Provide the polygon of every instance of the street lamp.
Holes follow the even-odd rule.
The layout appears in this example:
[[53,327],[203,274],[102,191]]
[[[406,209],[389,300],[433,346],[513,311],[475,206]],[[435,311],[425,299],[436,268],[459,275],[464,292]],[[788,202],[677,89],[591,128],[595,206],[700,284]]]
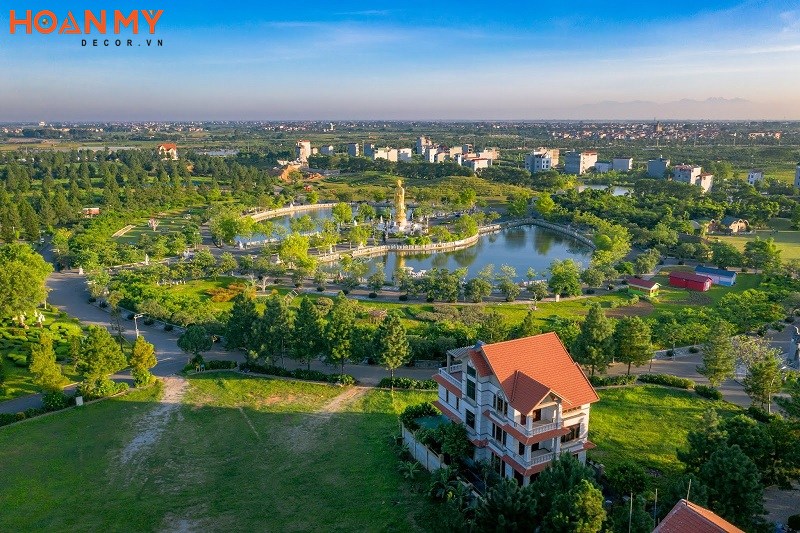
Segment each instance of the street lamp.
[[135,314],[133,318],[134,319],[135,327],[135,333],[137,339],[140,335],[139,334],[137,319],[142,317],[144,315],[140,314]]

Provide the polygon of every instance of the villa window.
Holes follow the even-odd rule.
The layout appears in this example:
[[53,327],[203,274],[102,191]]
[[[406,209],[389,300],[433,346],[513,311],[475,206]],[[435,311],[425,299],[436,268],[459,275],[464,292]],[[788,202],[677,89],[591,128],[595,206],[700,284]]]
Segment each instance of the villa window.
[[575,425],[571,427],[569,433],[561,437],[561,441],[562,443],[570,441],[577,439],[580,435],[580,424]]
[[476,372],[475,368],[469,365],[467,367],[467,375],[473,378],[477,377],[476,376]]
[[499,426],[493,423],[493,428],[492,435],[493,439],[499,443],[505,446],[506,442],[506,432]]
[[507,417],[508,411],[508,403],[504,399],[497,395],[495,395],[494,398],[494,406],[493,406],[497,413],[500,413]]
[[445,389],[445,403],[448,403],[449,405],[449,390],[447,389]]
[[523,457],[524,457],[525,453],[525,444],[521,442],[519,442],[518,445],[518,454]]
[[476,399],[476,386],[475,381],[468,379],[467,378],[466,389],[466,394],[469,399],[474,400]]
[[540,442],[536,442],[531,445],[531,451],[538,451],[540,448],[541,444]]
[[542,413],[541,414],[541,409],[539,409],[532,412],[532,421],[535,422],[540,421]]
[[523,426],[525,426],[527,423],[527,416],[523,414],[521,414],[519,424]]
[[470,411],[469,409],[465,410],[465,422],[467,426],[468,427],[474,429],[475,427],[476,420],[474,412]]

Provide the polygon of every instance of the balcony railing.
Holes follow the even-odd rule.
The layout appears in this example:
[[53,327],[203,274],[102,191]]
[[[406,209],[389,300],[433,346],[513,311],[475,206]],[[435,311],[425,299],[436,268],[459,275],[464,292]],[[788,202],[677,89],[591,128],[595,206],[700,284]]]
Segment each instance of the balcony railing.
[[506,422],[515,429],[527,436],[532,436],[544,433],[548,431],[554,430],[559,428],[559,425],[557,421],[553,420],[542,422],[533,422],[530,429],[525,426],[514,421],[509,418]]
[[460,389],[461,387],[461,381],[452,376],[448,369],[444,368],[439,368],[438,373],[445,379],[452,384]]
[[555,459],[555,453],[551,452],[546,452],[536,455],[532,455],[530,463],[529,462],[530,466],[534,466],[545,463],[551,461]]

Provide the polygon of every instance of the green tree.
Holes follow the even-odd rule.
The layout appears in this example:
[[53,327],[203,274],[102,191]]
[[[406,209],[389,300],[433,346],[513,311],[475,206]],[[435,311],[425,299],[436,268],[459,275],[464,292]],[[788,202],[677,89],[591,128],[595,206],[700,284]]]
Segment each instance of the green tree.
[[726,242],[719,241],[711,243],[712,259],[714,264],[721,268],[728,267],[734,267],[743,266],[744,258],[741,252],[732,245]]
[[604,312],[599,304],[592,303],[585,319],[580,326],[580,332],[572,345],[572,354],[579,363],[590,368],[592,377],[596,370],[605,371],[611,359],[613,345],[614,323],[606,317]]
[[555,533],[596,533],[600,531],[606,518],[606,512],[603,506],[604,500],[602,493],[593,483],[586,479],[582,479],[577,485],[571,488],[569,492],[560,494],[553,500],[553,505],[544,517],[543,522],[543,529]]
[[3,296],[0,300],[0,317],[6,318],[19,315],[23,313],[30,313],[45,300],[47,293],[45,281],[52,270],[51,265],[43,260],[42,256],[35,252],[27,244],[8,244],[0,246],[0,292]]
[[510,197],[507,204],[507,211],[510,216],[516,218],[524,218],[528,213],[530,197],[521,193]]
[[630,376],[631,365],[640,366],[644,364],[651,359],[652,355],[651,333],[649,325],[639,317],[634,316],[632,317],[625,317],[618,321],[615,327],[614,334],[614,346],[615,354],[619,361],[628,364],[627,373]]
[[480,277],[476,277],[467,281],[464,286],[464,298],[474,303],[479,303],[483,301],[483,299],[491,295],[492,289],[492,284],[488,281]]
[[377,351],[377,358],[381,365],[386,367],[390,372],[390,376],[392,380],[392,390],[393,386],[394,371],[401,366],[409,361],[410,357],[410,350],[405,328],[402,323],[400,318],[394,313],[389,313],[376,330],[374,340]]
[[582,272],[580,278],[587,286],[592,287],[599,287],[605,282],[606,278],[604,271],[598,268],[594,267],[590,267]]
[[147,385],[153,381],[153,377],[149,370],[158,364],[155,354],[155,347],[141,336],[139,336],[134,343],[129,360],[132,375],[136,386],[139,387]]
[[548,193],[542,192],[544,193],[540,193],[535,203],[535,207],[537,212],[543,217],[547,219],[550,215],[556,208],[556,203]]
[[315,261],[308,254],[310,245],[310,241],[308,236],[297,234],[299,233],[291,233],[280,243],[278,255],[282,262],[288,264],[290,268],[297,267],[301,267],[309,269],[313,269]]
[[534,312],[529,310],[523,320],[518,324],[512,328],[509,338],[515,339],[533,336],[542,333],[536,322]]
[[746,266],[768,272],[776,271],[780,266],[780,257],[781,251],[772,238],[764,240],[758,237],[753,241],[745,242],[743,258]]
[[634,270],[635,274],[640,275],[648,274],[654,270],[661,258],[661,254],[656,249],[651,249],[638,255],[634,262]]
[[119,345],[106,329],[98,326],[89,325],[85,336],[81,339],[80,348],[76,361],[76,369],[82,373],[85,381],[89,384],[90,388],[94,385],[106,380],[108,376],[124,368],[127,363],[126,359]]
[[772,397],[781,390],[783,385],[782,376],[782,362],[780,358],[775,356],[771,356],[759,360],[750,365],[748,373],[743,382],[745,392],[751,398],[752,402],[757,404],[771,412]]
[[654,526],[652,515],[645,508],[645,500],[643,496],[637,494],[633,501],[616,506],[612,515],[613,529],[613,533],[652,533]]
[[689,431],[687,438],[687,448],[677,450],[678,459],[686,465],[688,471],[696,473],[710,458],[713,453],[722,447],[727,445],[727,435],[721,425],[720,418],[715,410],[710,409],[703,413],[702,421],[698,425],[696,429]]
[[31,346],[30,361],[29,369],[34,376],[34,383],[47,392],[51,392],[60,391],[64,378],[61,367],[56,361],[56,356],[53,346],[53,339],[50,333],[43,330],[40,334],[39,341]]
[[346,224],[350,223],[353,219],[353,215],[351,206],[349,204],[342,202],[335,204],[332,210],[332,216],[333,220],[340,224]]
[[489,490],[486,496],[476,508],[474,525],[476,531],[501,533],[510,532],[527,532],[534,531],[537,521],[537,512],[538,506],[533,491],[520,487],[514,480],[503,479]]
[[201,358],[201,353],[208,351],[212,348],[213,343],[210,335],[204,326],[196,325],[190,325],[182,335],[178,339],[177,344],[180,349],[186,353],[192,355],[194,359]]
[[38,216],[28,201],[23,200],[19,202],[19,212],[21,221],[22,229],[25,239],[31,242],[37,242],[40,236],[40,221]]
[[502,314],[492,311],[483,315],[480,319],[477,331],[478,339],[488,344],[491,344],[504,341],[508,338],[509,330],[508,324]]
[[735,372],[736,362],[732,341],[733,328],[727,321],[717,320],[712,326],[708,339],[702,347],[702,365],[697,367],[697,371],[708,379],[712,387],[719,387],[722,382],[733,377]]
[[660,520],[667,515],[674,505],[682,499],[686,499],[688,493],[690,501],[696,504],[704,507],[708,507],[708,492],[699,477],[693,473],[687,473],[673,479],[668,483],[662,497],[661,492],[660,493],[657,515]]
[[764,513],[763,504],[763,491],[758,470],[752,460],[746,456],[738,446],[724,446],[712,453],[711,457],[700,469],[699,477],[708,489],[708,497],[711,510],[743,529],[750,530],[762,523],[761,517]]
[[544,510],[543,514],[554,508],[556,499],[561,495],[568,494],[574,488],[580,485],[583,480],[594,480],[594,474],[592,469],[588,467],[569,454],[562,454],[528,486],[534,495],[536,495],[537,509]]
[[292,358],[300,362],[305,362],[309,370],[311,360],[319,356],[324,350],[324,325],[321,312],[309,297],[303,295],[296,315],[292,332],[293,336],[291,344],[292,349],[291,354]]
[[796,378],[787,381],[786,388],[786,392],[788,392],[788,396],[784,397],[776,397],[775,402],[779,405],[786,415],[796,421],[800,421],[800,379]]
[[234,257],[230,252],[224,252],[220,257],[217,266],[217,271],[222,274],[228,273],[232,273],[238,267],[238,263]]
[[579,267],[577,263],[571,259],[565,259],[560,261],[556,260],[552,262],[549,268],[551,275],[548,285],[554,293],[569,296],[577,296],[581,294],[581,286],[579,276]]
[[339,364],[341,368],[341,373],[344,373],[345,364],[351,354],[351,348],[353,325],[355,321],[355,314],[354,305],[340,292],[335,299],[334,304],[328,316],[328,320],[325,331],[325,338],[327,342],[327,354],[328,361],[334,364]]
[[274,291],[267,299],[263,315],[258,319],[254,328],[258,356],[274,360],[276,356],[280,358],[282,365],[284,356],[291,350],[292,336],[294,317],[286,302],[285,298]]
[[241,348],[248,350],[252,349],[252,338],[253,326],[259,317],[255,300],[251,293],[243,292],[236,295],[233,300],[233,305],[226,326],[224,334],[227,349],[234,350]]
[[381,290],[386,281],[385,269],[385,265],[383,262],[379,262],[374,266],[375,270],[372,275],[369,276],[367,280],[367,285],[372,291],[377,292]]

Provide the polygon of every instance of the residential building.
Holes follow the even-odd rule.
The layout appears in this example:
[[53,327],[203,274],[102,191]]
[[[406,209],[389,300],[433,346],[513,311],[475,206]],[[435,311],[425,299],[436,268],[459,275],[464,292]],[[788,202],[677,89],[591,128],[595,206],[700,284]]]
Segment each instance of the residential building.
[[549,149],[540,147],[525,156],[525,169],[532,173],[543,172],[548,171],[557,166],[559,158],[560,152],[558,149]]
[[644,296],[653,297],[657,296],[661,285],[654,281],[633,277],[627,277],[628,293]]
[[303,162],[307,162],[309,156],[312,155],[311,142],[307,140],[299,140],[296,144],[296,160]]
[[711,511],[682,498],[652,532],[655,533],[744,533],[744,531],[730,523]]
[[667,170],[670,165],[670,160],[662,157],[657,159],[648,160],[647,165],[647,176],[654,178],[662,178],[666,177]]
[[385,147],[387,148],[373,149],[372,152],[372,159],[375,160],[380,159],[384,159],[395,162],[398,160],[398,150],[396,149]]
[[595,446],[588,440],[590,404],[600,400],[579,365],[574,362],[557,335],[552,332],[530,337],[492,344],[477,343],[473,346],[452,350],[447,353],[447,366],[440,369],[434,377],[438,384],[438,399],[434,405],[451,420],[465,425],[469,439],[475,447],[472,455],[475,460],[489,460],[501,476],[515,479],[522,485],[526,485],[562,453],[572,454],[581,461],[585,461],[587,451]]
[[372,158],[375,150],[375,146],[373,143],[369,143],[365,142],[363,145],[363,153],[364,157],[368,157]]
[[87,208],[82,208],[82,214],[84,218],[92,218],[101,214],[101,209],[98,207],[85,207]]
[[469,168],[475,172],[483,169],[488,168],[492,165],[492,159],[487,158],[475,157],[464,157],[462,160],[462,165]]
[[568,174],[583,175],[594,166],[598,158],[596,151],[587,151],[581,152],[573,151],[565,152],[565,162],[564,171]]
[[702,172],[702,167],[695,165],[678,165],[673,168],[673,180],[680,182],[698,186],[702,188],[704,192],[708,192],[713,187],[713,174]]
[[633,168],[633,157],[614,157],[612,160],[612,170],[619,172],[630,172]]
[[763,170],[759,169],[753,169],[749,172],[747,181],[751,186],[755,186],[756,183],[763,181],[764,177]]
[[448,152],[441,151],[434,154],[434,158],[433,162],[436,163],[442,163],[446,161],[447,161],[450,156]]
[[710,224],[712,231],[727,233],[739,233],[748,231],[749,227],[749,223],[747,220],[738,218],[733,216],[726,216],[718,221],[712,220]]
[[328,145],[326,146],[322,146],[319,150],[319,152],[323,155],[332,155],[335,153],[334,146],[332,145]]
[[426,136],[421,136],[416,140],[415,149],[416,153],[420,155],[424,155],[427,148],[432,147],[432,143]]
[[496,148],[485,148],[477,154],[479,158],[483,158],[492,160],[496,160],[500,158],[499,150]]
[[612,162],[610,161],[597,161],[594,166],[595,172],[600,173],[607,173],[613,169]]
[[408,148],[402,148],[398,150],[398,161],[413,161],[413,153],[412,149]]
[[468,154],[473,153],[474,149],[474,148],[473,144],[466,144],[462,145],[462,154]]
[[699,275],[709,277],[712,283],[723,286],[733,286],[736,281],[737,273],[729,270],[698,265],[695,269],[695,273]]
[[796,172],[794,181],[794,185],[796,188],[800,188],[800,163],[798,163],[796,167]]
[[158,153],[162,160],[178,160],[177,145],[173,143],[163,143],[158,146]]
[[426,162],[431,163],[435,162],[436,155],[438,152],[438,147],[429,146],[425,149],[424,156]]
[[347,150],[348,156],[353,157],[358,157],[360,154],[360,147],[358,143],[348,143],[347,148]]
[[689,272],[681,271],[672,271],[669,276],[669,282],[670,286],[681,288],[684,288],[695,291],[704,292],[710,289],[712,282],[710,277],[703,275],[694,274]]

